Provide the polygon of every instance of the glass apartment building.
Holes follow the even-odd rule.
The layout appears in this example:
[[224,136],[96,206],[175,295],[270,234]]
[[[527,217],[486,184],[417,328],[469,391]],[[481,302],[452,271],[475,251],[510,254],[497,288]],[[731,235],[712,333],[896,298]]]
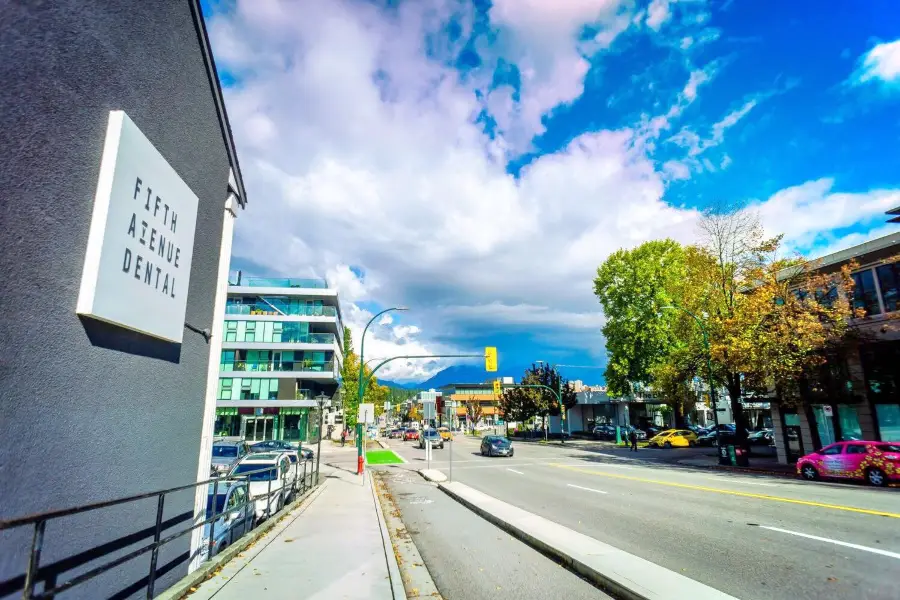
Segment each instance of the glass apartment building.
[[267,278],[243,277],[238,273],[237,278],[229,283],[224,322],[224,336],[220,361],[217,397],[215,436],[239,436],[250,441],[273,439],[293,441],[312,441],[319,437],[316,398],[322,395],[332,398],[336,395],[342,358],[343,326],[337,292],[321,279]]

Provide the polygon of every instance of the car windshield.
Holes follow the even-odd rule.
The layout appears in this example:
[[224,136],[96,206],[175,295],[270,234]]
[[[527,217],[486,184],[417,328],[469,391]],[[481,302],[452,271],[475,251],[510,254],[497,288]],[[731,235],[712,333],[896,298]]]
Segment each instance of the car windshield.
[[[260,463],[245,463],[237,466],[232,473],[232,475],[239,475],[248,473],[252,473],[248,477],[249,481],[268,481],[277,479],[277,470],[274,464]],[[266,472],[261,470],[269,468]],[[255,471],[261,471],[259,472],[253,473]]]
[[238,451],[236,446],[214,445],[212,449],[212,457],[237,457]]
[[491,443],[495,445],[504,446],[509,445],[510,441],[506,438],[502,437],[491,438]]

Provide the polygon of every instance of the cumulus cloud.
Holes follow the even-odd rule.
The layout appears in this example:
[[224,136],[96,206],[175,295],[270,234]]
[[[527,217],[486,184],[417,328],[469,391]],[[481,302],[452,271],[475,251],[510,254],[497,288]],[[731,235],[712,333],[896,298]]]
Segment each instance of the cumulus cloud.
[[886,85],[895,86],[900,85],[900,39],[894,41],[878,44],[862,56],[857,69],[851,80],[858,83],[878,82]]
[[[374,306],[409,306],[411,310],[372,325],[366,338],[366,357],[470,352],[471,331],[486,328],[527,328],[550,345],[576,343],[599,356],[602,319],[590,285],[597,266],[611,251],[661,237],[693,241],[698,211],[669,205],[664,198],[667,181],[690,176],[676,160],[659,167],[652,155],[652,139],[669,121],[582,133],[557,152],[536,157],[515,176],[507,170],[506,153],[540,131],[542,115],[582,95],[586,52],[578,36],[589,25],[597,32],[591,52],[631,24],[633,5],[612,0],[526,1],[495,0],[490,12],[493,27],[505,37],[497,48],[480,49],[490,70],[498,55],[514,61],[524,76],[520,95],[493,96],[490,111],[521,137],[486,134],[480,118],[485,108],[483,73],[462,73],[452,66],[460,42],[442,42],[449,18],[469,32],[472,16],[464,4],[448,0],[400,3],[388,10],[352,0],[240,1],[211,17],[210,30],[218,64],[238,81],[225,92],[251,203],[237,222],[234,256],[286,275],[311,273],[327,277],[342,295],[345,322],[357,342]],[[813,224],[792,229],[788,235],[806,240],[822,216],[804,202],[808,194],[789,193],[758,203],[765,220],[774,226],[795,220],[794,208],[808,212]],[[387,379],[424,379],[447,364],[444,360],[394,362],[382,372]],[[666,120],[676,118],[715,73],[712,66],[690,74]],[[854,195],[857,217],[881,204],[876,195]],[[838,206],[840,193],[820,191],[828,207]],[[751,109],[744,106],[731,118],[735,123]]]

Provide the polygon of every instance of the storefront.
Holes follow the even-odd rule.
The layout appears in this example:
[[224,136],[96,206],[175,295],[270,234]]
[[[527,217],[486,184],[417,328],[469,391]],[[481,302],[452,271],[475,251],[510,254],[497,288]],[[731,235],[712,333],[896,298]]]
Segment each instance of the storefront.
[[319,431],[318,407],[287,407],[235,406],[225,407],[221,406],[216,408],[215,436],[220,437],[238,437],[253,442],[273,439],[297,442],[307,442],[312,443],[318,441]]

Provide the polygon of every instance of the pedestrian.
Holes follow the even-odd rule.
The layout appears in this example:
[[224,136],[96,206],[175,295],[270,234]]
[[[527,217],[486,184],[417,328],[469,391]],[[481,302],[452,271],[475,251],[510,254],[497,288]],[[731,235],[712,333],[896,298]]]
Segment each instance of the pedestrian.
[[638,439],[636,431],[633,427],[629,434],[629,440],[631,444],[630,447],[630,451],[637,452],[637,441]]
[[347,430],[343,429],[341,433],[341,447],[344,447],[346,442],[347,434]]

